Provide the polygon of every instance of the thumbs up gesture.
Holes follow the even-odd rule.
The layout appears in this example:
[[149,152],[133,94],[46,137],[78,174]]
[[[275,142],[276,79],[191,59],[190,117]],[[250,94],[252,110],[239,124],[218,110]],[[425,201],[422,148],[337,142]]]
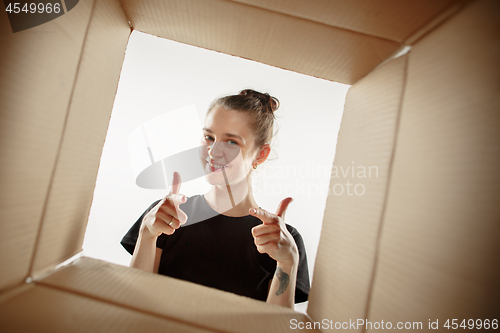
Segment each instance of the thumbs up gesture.
[[187,221],[187,216],[179,207],[179,205],[186,202],[187,197],[179,193],[181,181],[180,174],[176,172],[174,172],[171,190],[168,195],[163,198],[158,204],[145,215],[141,227],[142,236],[158,237],[163,233],[170,235],[183,224]]
[[250,208],[250,214],[260,219],[264,223],[253,228],[252,229],[252,234],[254,238],[254,242],[257,248],[258,252],[267,254],[279,263],[291,265],[297,265],[299,258],[297,246],[292,236],[286,228],[284,217],[289,204],[294,200],[289,197],[282,200],[278,207],[276,214],[272,214],[262,209]]

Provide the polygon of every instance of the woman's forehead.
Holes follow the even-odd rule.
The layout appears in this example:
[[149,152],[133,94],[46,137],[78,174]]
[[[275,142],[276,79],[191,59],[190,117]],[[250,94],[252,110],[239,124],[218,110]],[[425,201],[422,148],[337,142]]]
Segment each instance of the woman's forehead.
[[251,130],[251,118],[247,113],[239,111],[229,110],[222,107],[216,107],[210,112],[209,112],[205,120],[205,128],[209,129],[213,132],[226,133],[230,133],[245,137],[252,135]]

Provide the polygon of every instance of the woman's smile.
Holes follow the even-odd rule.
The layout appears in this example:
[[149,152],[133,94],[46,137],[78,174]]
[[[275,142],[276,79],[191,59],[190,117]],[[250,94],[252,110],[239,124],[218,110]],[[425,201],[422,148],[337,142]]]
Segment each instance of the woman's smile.
[[216,163],[210,160],[207,161],[207,163],[210,168],[211,172],[215,172],[220,171],[223,169],[229,168],[229,165],[225,165]]

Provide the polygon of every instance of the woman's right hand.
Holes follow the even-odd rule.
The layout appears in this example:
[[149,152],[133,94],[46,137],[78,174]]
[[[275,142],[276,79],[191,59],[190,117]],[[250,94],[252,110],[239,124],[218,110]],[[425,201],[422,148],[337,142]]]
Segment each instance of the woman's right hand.
[[185,203],[187,199],[185,195],[179,194],[181,181],[180,174],[174,171],[172,187],[168,195],[162,199],[159,203],[144,216],[140,231],[143,237],[147,237],[156,238],[163,233],[170,235],[183,224],[187,221],[187,216],[179,207],[180,204]]

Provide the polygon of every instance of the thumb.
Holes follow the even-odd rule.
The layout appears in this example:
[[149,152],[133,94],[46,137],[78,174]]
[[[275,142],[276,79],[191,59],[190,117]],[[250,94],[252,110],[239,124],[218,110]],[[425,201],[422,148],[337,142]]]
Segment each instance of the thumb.
[[284,218],[286,211],[289,205],[293,200],[293,198],[289,197],[287,197],[281,201],[277,209],[276,214],[278,216]]
[[181,178],[179,173],[178,172],[174,172],[173,176],[172,185],[170,192],[172,194],[177,194],[180,192],[181,182]]

